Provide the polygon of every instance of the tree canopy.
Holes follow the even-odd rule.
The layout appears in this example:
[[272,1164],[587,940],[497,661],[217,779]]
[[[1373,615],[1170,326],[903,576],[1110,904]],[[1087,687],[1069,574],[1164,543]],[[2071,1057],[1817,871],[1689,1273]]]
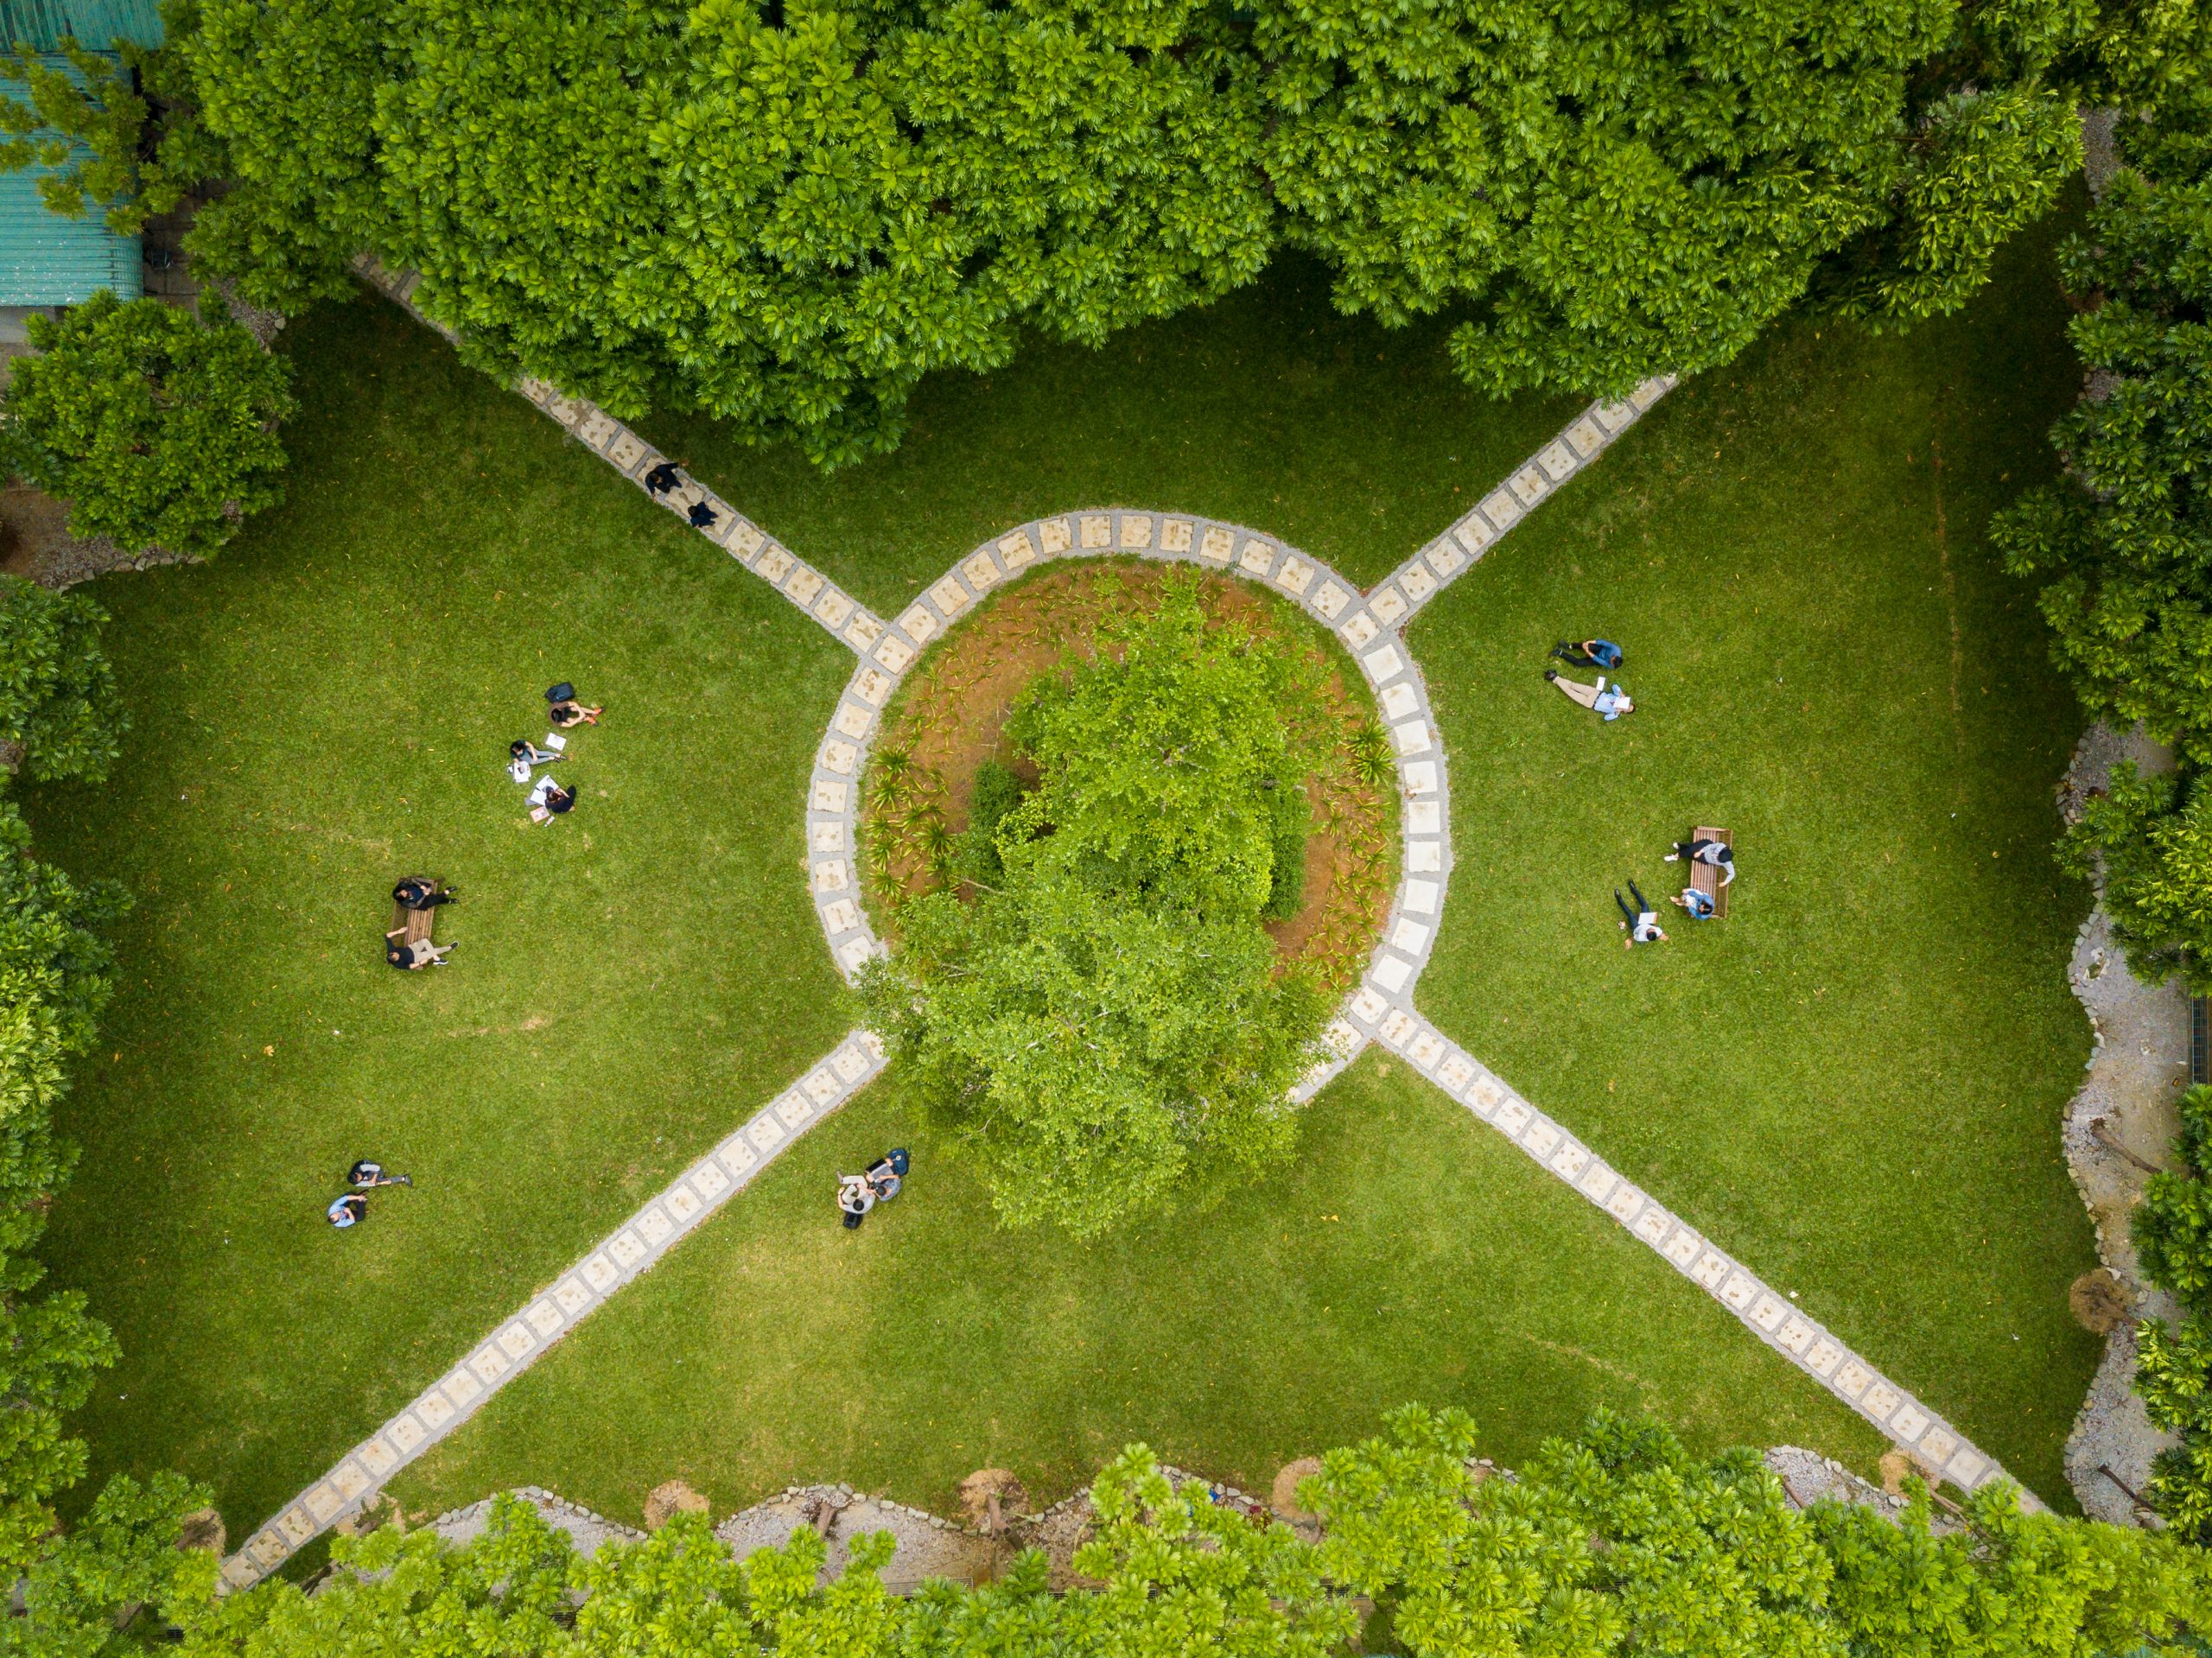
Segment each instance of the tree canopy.
[[2202,71],[2209,28],[2191,7],[2124,0],[2037,0],[1999,8],[1958,0],[1712,0],[1663,8],[1633,0],[1581,8],[1471,0],[1377,10],[1344,0],[572,0],[559,6],[437,0],[172,0],[175,47],[193,94],[161,149],[169,166],[226,181],[194,232],[193,252],[255,302],[292,308],[345,287],[344,261],[359,249],[423,273],[417,300],[489,371],[537,373],[632,418],[652,404],[705,410],[754,438],[791,438],[832,464],[895,444],[912,387],[932,369],[997,367],[1030,332],[1090,343],[1249,282],[1279,246],[1309,248],[1334,269],[1338,305],[1393,322],[1445,312],[1459,371],[1492,393],[1538,385],[1616,394],[1646,375],[1725,363],[1779,314],[1804,301],[1889,325],[1954,309],[1983,283],[1997,243],[2049,206],[2078,162],[2077,100],[2152,95]]

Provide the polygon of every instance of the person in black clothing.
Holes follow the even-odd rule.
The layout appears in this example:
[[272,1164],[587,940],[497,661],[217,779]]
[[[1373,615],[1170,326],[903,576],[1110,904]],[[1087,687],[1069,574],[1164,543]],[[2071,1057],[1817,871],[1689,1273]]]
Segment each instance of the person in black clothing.
[[395,884],[392,893],[394,901],[410,911],[423,912],[454,901],[457,896],[457,889],[429,877],[410,876]]
[[1624,918],[1623,924],[1630,936],[1624,943],[1631,948],[1636,944],[1667,941],[1667,936],[1658,924],[1657,915],[1631,879],[1628,884],[1630,893],[1635,896],[1636,906],[1633,912],[1617,887],[1615,896]]
[[411,1187],[411,1177],[404,1174],[387,1174],[378,1163],[363,1159],[352,1165],[346,1178],[350,1185],[365,1190],[382,1185],[404,1185]]
[[702,530],[710,529],[717,521],[717,515],[706,501],[702,499],[692,504],[687,514],[688,521],[692,527]]
[[565,814],[572,809],[576,798],[574,790],[556,785],[544,792],[541,803],[549,812],[555,814]]
[[680,480],[678,470],[687,463],[665,459],[648,472],[643,480],[644,485],[650,493],[657,497],[667,494],[677,487]]
[[1686,861],[1711,866],[1720,873],[1720,886],[1732,884],[1735,873],[1732,847],[1715,839],[1705,838],[1675,844],[1663,861]]

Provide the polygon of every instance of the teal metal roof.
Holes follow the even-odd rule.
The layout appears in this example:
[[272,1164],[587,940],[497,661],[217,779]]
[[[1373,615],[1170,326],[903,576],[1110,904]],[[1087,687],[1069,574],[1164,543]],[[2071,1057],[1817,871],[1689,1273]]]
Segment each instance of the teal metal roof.
[[[111,289],[125,302],[143,294],[140,237],[119,237],[108,228],[102,207],[90,203],[83,217],[70,219],[50,212],[39,194],[37,180],[58,170],[35,162],[23,171],[0,172],[0,306],[45,306],[81,303],[101,288]],[[19,83],[0,81],[0,95],[23,100],[29,96]],[[49,65],[80,79],[63,60],[55,59]],[[79,143],[73,149],[73,159],[89,159],[89,152]],[[17,0],[0,0],[0,8],[16,4]]]
[[0,49],[12,49],[18,42],[29,43],[35,52],[48,53],[57,50],[61,36],[71,36],[87,49],[107,50],[118,37],[147,48],[162,45],[164,36],[156,0],[0,0]]

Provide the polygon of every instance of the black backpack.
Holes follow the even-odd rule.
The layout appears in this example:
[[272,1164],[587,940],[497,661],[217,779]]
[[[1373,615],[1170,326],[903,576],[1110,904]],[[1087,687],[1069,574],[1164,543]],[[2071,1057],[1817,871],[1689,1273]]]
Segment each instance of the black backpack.
[[549,704],[556,704],[575,700],[575,687],[570,683],[563,682],[549,689],[544,694]]

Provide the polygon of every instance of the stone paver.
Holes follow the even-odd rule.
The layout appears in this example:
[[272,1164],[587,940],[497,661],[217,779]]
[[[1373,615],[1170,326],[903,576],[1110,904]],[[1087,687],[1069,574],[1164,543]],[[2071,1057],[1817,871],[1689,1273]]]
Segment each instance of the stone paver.
[[[690,507],[702,500],[713,509],[715,521],[699,532],[777,590],[820,626],[864,656],[882,636],[883,625],[867,607],[783,547],[696,480],[685,474],[679,487],[654,499],[687,523]],[[569,397],[545,381],[525,377],[513,388],[642,491],[645,475],[666,459],[627,426],[585,399]],[[430,319],[411,302],[420,278],[413,272],[394,272],[365,256],[354,262],[363,277],[429,326],[452,340],[454,332]]]
[[249,1587],[340,1519],[359,1511],[388,1479],[475,1413],[489,1397],[549,1350],[572,1327],[658,1261],[742,1188],[801,1133],[835,1110],[880,1071],[885,1059],[881,1045],[872,1033],[856,1030],[795,1085],[761,1109],[486,1337],[445,1374],[293,1500],[224,1563],[223,1579],[232,1588]]
[[1676,377],[1667,375],[1646,380],[1622,402],[1592,403],[1462,518],[1377,585],[1366,596],[1374,613],[1388,626],[1399,629],[1434,595],[1483,557],[1496,542],[1577,473],[1594,462],[1609,445],[1676,385]]

